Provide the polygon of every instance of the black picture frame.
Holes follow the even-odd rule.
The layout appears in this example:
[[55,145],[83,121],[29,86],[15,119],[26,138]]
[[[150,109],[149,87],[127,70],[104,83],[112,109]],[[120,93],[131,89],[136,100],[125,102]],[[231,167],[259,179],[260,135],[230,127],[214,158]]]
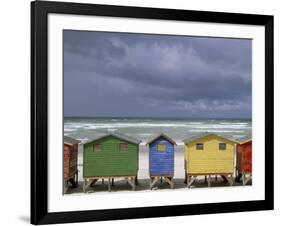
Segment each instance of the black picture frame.
[[[35,1],[31,3],[31,224],[44,224],[78,222],[109,220],[138,218],[161,217],[187,215],[249,211],[268,210],[272,210],[274,207],[273,141],[274,125],[273,113],[274,103],[273,89],[274,85],[273,76],[273,16],[214,12],[150,8],[88,4]],[[149,207],[137,208],[115,209],[83,211],[62,212],[48,213],[48,182],[47,178],[48,136],[48,56],[47,34],[48,22],[47,16],[51,13],[81,15],[107,16],[129,18],[140,18],[170,20],[207,22],[228,24],[261,25],[265,27],[265,143],[265,200],[234,202],[214,203],[183,205]]]

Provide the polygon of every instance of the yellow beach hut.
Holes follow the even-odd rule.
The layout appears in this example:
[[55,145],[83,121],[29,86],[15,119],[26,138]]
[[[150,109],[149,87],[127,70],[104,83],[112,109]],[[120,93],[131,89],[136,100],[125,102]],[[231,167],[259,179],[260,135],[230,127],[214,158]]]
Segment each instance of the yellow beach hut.
[[235,146],[237,142],[233,140],[220,136],[216,134],[208,133],[203,133],[193,137],[187,138],[183,141],[185,145],[185,173],[187,186],[190,187],[198,176],[205,176],[205,181],[208,177],[208,186],[212,185],[211,184],[211,175],[216,177],[219,175],[232,186],[233,184],[234,162]]

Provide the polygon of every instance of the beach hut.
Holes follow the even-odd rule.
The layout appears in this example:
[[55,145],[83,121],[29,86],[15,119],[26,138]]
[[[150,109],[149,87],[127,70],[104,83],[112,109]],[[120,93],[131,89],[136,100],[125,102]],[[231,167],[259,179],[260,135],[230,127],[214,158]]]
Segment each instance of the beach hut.
[[242,178],[243,185],[246,185],[252,178],[252,140],[250,139],[242,142],[237,145],[236,153],[236,168],[238,176],[236,177],[237,181],[240,181],[241,176]]
[[78,153],[78,144],[81,142],[78,140],[74,139],[70,137],[64,136],[64,147],[63,151],[64,163],[63,170],[64,168],[64,194],[68,189],[68,184],[71,183],[72,187],[76,187],[78,183],[78,171],[77,167]]
[[208,186],[212,185],[211,184],[211,176],[217,177],[218,175],[222,176],[224,180],[229,182],[230,186],[233,184],[234,162],[234,152],[236,141],[215,134],[209,133],[204,133],[193,137],[188,138],[183,141],[185,145],[185,173],[187,186],[190,187],[195,180],[199,176],[205,176],[205,181],[208,177]]
[[174,147],[176,144],[176,142],[166,135],[162,133],[151,139],[148,143],[147,141],[147,146],[149,146],[149,173],[151,181],[150,185],[150,189],[152,189],[159,179],[163,179],[168,183],[169,183],[172,189],[174,186],[172,179],[174,176]]
[[134,138],[118,133],[110,133],[94,139],[84,144],[83,171],[84,184],[83,189],[85,193],[86,190],[100,179],[104,180],[104,179],[108,180],[108,190],[111,191],[111,182],[115,178],[124,178],[131,185],[133,190],[135,190],[138,168],[138,161],[139,145],[140,141]]

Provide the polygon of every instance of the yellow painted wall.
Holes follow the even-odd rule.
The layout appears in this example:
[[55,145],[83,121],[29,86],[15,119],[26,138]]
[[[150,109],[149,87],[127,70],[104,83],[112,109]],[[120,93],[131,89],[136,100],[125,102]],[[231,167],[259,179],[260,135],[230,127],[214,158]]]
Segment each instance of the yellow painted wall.
[[[186,170],[188,174],[232,174],[234,171],[234,143],[214,135],[210,135],[199,139],[195,141],[185,145],[185,158],[187,166]],[[196,143],[204,143],[204,150],[196,150]],[[219,143],[226,143],[226,150],[219,150]]]

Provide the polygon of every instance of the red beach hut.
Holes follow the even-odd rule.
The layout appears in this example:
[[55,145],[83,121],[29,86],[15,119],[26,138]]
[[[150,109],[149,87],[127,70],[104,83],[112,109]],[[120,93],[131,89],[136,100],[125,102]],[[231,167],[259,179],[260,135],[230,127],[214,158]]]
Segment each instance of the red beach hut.
[[65,194],[68,188],[68,183],[70,182],[72,186],[72,187],[76,187],[78,183],[78,171],[77,167],[78,153],[78,144],[81,142],[77,140],[66,136],[64,136],[64,183],[64,192]]
[[239,181],[242,176],[243,185],[246,185],[252,178],[252,140],[250,139],[251,140],[246,140],[242,142],[237,145],[236,165],[236,169],[238,174],[237,180]]

